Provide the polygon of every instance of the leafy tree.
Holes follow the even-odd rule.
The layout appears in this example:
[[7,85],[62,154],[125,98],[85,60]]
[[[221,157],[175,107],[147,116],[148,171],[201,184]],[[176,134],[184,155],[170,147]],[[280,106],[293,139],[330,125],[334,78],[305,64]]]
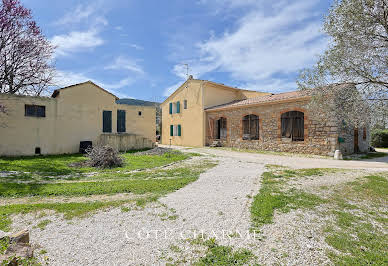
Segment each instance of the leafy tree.
[[0,93],[39,95],[50,86],[54,75],[54,68],[51,63],[54,48],[42,33],[40,29],[32,18],[31,11],[21,5],[19,0],[3,0],[0,4]]
[[[319,106],[328,110],[341,112],[352,124],[357,125],[363,124],[367,118],[366,112],[371,111],[375,113],[388,113],[378,108],[386,109],[388,104],[380,103],[388,100],[388,0],[336,0],[325,19],[323,30],[331,37],[329,47],[319,58],[315,66],[309,69],[304,69],[299,76],[298,84],[301,89],[314,88],[311,92],[315,95],[312,105]],[[327,86],[332,83],[350,83],[355,85],[357,89],[353,90],[351,86]],[[329,102],[328,97],[342,98],[345,102],[337,101],[335,105],[324,104]],[[367,107],[365,104],[365,100],[370,101]]]

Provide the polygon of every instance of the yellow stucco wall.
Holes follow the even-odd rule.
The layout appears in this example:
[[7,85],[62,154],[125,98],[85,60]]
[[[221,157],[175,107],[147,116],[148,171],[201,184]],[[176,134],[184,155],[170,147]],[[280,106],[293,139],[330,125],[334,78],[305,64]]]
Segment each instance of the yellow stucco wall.
[[[112,95],[100,89],[92,83],[88,82],[60,90],[59,95],[55,98],[50,98],[19,96],[0,94],[0,102],[4,104],[8,110],[7,116],[2,115],[2,127],[0,127],[0,155],[32,155],[35,151],[35,147],[40,147],[42,154],[76,153],[79,149],[79,142],[89,140],[96,144],[99,136],[102,134],[102,114],[103,110],[112,111],[112,133],[117,133],[117,110],[126,110],[126,133],[131,133],[141,135],[155,142],[155,132],[156,128],[155,121],[156,111],[154,107],[136,106],[115,103],[116,98]],[[42,105],[46,106],[46,117],[41,118],[25,116],[25,104],[29,104]],[[143,112],[141,116],[137,115],[139,111]]]
[[246,99],[258,97],[271,94],[271,93],[264,92],[252,91],[244,90],[242,90],[238,92],[237,97],[239,99]]
[[226,89],[222,87],[211,84],[209,84],[205,83],[204,90],[204,108],[206,108],[226,103],[236,100],[237,96],[237,91]]
[[[236,100],[267,94],[267,93],[248,91],[237,89],[216,83],[202,80],[189,79],[183,84],[161,104],[162,110],[162,136],[161,143],[169,145],[167,144],[186,146],[200,147],[205,145],[206,131],[206,122],[204,109],[208,107],[214,106],[230,102]],[[182,129],[182,133],[181,136],[170,136],[170,125],[181,125]],[[169,103],[174,103],[178,101],[180,102],[181,109],[180,113],[169,114]],[[188,100],[188,108],[184,110],[184,100]]]
[[[164,102],[161,104],[162,112],[162,137],[161,142],[164,144],[170,144],[170,138],[172,145],[177,145],[199,147],[204,146],[204,115],[202,91],[202,87],[203,81],[195,80],[189,80],[182,85],[179,89]],[[180,124],[182,128],[182,132],[181,136],[170,136],[170,125],[178,125]],[[169,114],[169,103],[180,101],[180,113]],[[184,100],[187,100],[187,109],[184,109]]]

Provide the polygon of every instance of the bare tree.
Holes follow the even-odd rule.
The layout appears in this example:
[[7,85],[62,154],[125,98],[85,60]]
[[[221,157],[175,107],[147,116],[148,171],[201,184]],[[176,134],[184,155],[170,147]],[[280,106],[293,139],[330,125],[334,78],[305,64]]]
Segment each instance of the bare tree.
[[52,56],[55,49],[45,37],[33,19],[30,10],[22,6],[18,0],[2,0],[0,8],[0,93],[39,95],[50,86],[54,75],[54,68],[52,65]]
[[[351,123],[357,125],[365,122],[365,102],[372,99],[377,103],[372,106],[386,108],[387,104],[379,104],[378,101],[387,101],[388,97],[388,0],[336,0],[324,22],[324,30],[331,38],[328,49],[319,58],[315,66],[310,69],[304,69],[299,76],[298,84],[301,89],[312,88],[319,88],[313,91],[315,103],[320,102],[324,103],[327,96],[331,94],[338,98],[342,98],[345,102],[334,107],[339,108],[343,105],[342,112],[354,112],[354,115],[347,115]],[[340,83],[353,83],[358,90],[351,89],[351,86],[337,87],[328,85],[335,82]],[[321,104],[320,108],[332,109],[333,106]]]

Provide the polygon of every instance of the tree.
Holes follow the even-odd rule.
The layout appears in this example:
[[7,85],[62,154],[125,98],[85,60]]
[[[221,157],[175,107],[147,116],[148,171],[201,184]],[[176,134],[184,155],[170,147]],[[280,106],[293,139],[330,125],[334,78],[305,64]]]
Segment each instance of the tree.
[[18,0],[2,0],[0,8],[0,93],[18,94],[39,95],[50,86],[54,76],[54,68],[52,65],[52,56],[55,48],[45,37],[33,19],[30,10],[22,6]]
[[[342,108],[341,112],[348,114],[351,123],[357,126],[365,123],[365,101],[373,101],[373,104],[368,104],[369,110],[378,111],[370,108],[387,108],[386,104],[377,103],[388,100],[388,0],[343,0],[335,2],[325,20],[323,29],[331,38],[328,48],[313,67],[302,71],[298,80],[298,84],[301,89],[312,88],[318,88],[312,90],[314,102],[328,102],[326,97],[331,96],[343,98],[346,102],[339,105],[325,105],[325,109]],[[358,90],[351,90],[351,86],[339,87],[326,85],[334,83],[353,83]],[[354,111],[354,116],[348,113]],[[343,94],[347,97],[339,97]]]

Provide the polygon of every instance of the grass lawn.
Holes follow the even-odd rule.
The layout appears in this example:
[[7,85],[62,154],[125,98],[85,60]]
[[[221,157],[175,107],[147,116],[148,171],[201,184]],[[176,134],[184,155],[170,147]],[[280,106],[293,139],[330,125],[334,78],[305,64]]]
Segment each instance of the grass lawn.
[[[326,221],[322,226],[326,228],[323,233],[326,242],[333,249],[327,250],[327,255],[334,265],[386,265],[388,258],[388,213],[386,209],[388,198],[388,173],[380,173],[366,176],[359,178],[355,181],[333,186],[325,186],[325,190],[330,193],[323,197],[300,190],[287,188],[287,182],[292,178],[312,177],[330,172],[338,172],[339,178],[342,170],[334,169],[304,169],[290,170],[274,165],[267,165],[269,171],[262,174],[262,185],[259,193],[255,196],[251,206],[251,217],[254,229],[264,224],[272,223],[276,211],[280,211],[277,215],[298,208],[308,208],[324,216],[330,216],[334,219]],[[324,208],[318,209],[313,207],[323,204]]]
[[289,178],[319,176],[329,172],[341,171],[337,169],[312,168],[314,169],[287,169],[273,165],[269,165],[266,167],[273,170],[262,173],[262,185],[258,193],[254,198],[251,207],[251,217],[253,225],[253,229],[257,229],[262,225],[272,223],[275,210],[283,212],[287,212],[292,209],[303,208],[312,208],[324,202],[324,200],[317,196],[300,190],[292,189],[284,189],[285,185]]
[[[65,219],[77,216],[82,216],[100,209],[111,207],[117,207],[134,200],[81,202],[63,203],[45,202],[45,197],[63,196],[68,197],[109,194],[124,193],[130,193],[141,197],[135,201],[140,207],[150,201],[155,201],[161,196],[179,189],[196,180],[201,173],[214,166],[216,164],[205,159],[199,160],[194,164],[189,166],[179,166],[169,169],[151,169],[157,167],[186,159],[197,154],[169,153],[161,155],[135,155],[131,153],[123,154],[126,164],[122,167],[103,170],[92,168],[79,168],[69,167],[70,163],[86,159],[80,155],[71,155],[13,158],[0,158],[1,166],[0,171],[30,171],[30,173],[19,174],[9,177],[0,178],[0,198],[38,197],[40,203],[30,204],[12,204],[0,207],[0,230],[6,231],[10,230],[12,214],[51,210],[64,214]],[[93,171],[98,173],[92,176],[79,176],[80,171],[85,173]],[[128,172],[136,169],[143,169],[135,172]],[[36,226],[44,228],[43,225]],[[70,176],[63,176],[63,173]],[[50,176],[54,172],[54,177]]]
[[111,169],[98,169],[90,167],[72,167],[69,165],[87,160],[87,157],[80,154],[66,155],[31,156],[25,157],[0,157],[0,171],[14,171],[19,172],[11,175],[7,179],[13,178],[16,179],[20,178],[25,180],[41,178],[45,179],[61,175],[80,175],[91,172],[110,173],[120,171],[129,171],[143,169],[148,169],[158,167],[189,158],[191,155],[178,152],[170,153],[166,153],[162,155],[135,155],[134,152],[123,153],[124,163],[123,167]]

